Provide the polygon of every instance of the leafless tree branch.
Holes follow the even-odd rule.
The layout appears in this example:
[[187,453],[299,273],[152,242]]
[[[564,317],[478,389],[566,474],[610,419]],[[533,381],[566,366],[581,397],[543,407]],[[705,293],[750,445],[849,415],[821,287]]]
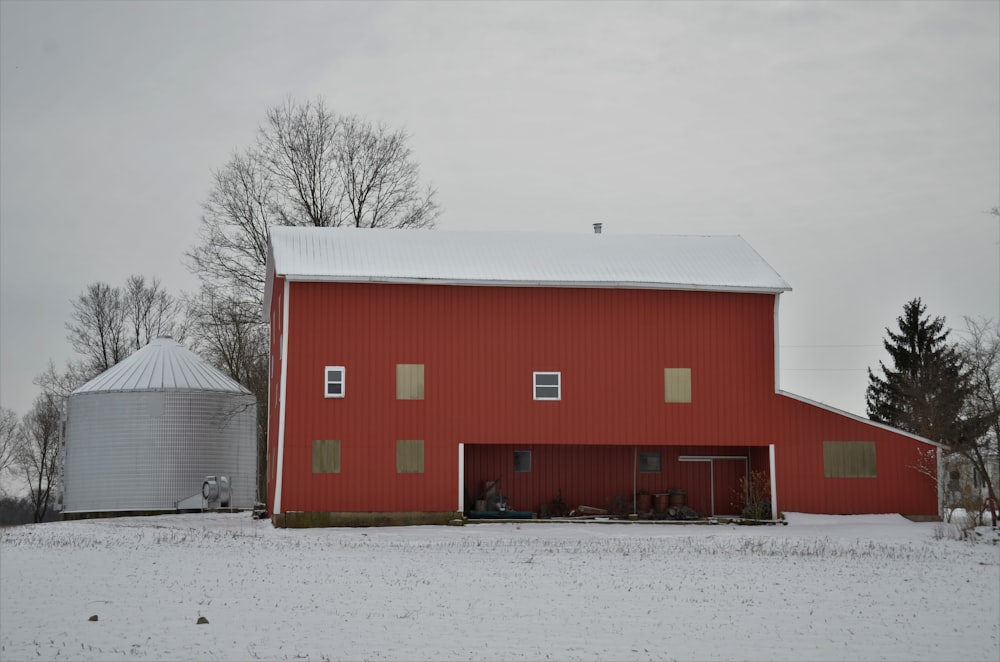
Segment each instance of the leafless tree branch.
[[952,452],[960,455],[973,467],[985,485],[987,493],[993,504],[993,515],[995,524],[997,501],[997,481],[1000,477],[1000,326],[988,320],[976,320],[966,317],[966,336],[959,347],[968,368],[971,387],[963,413],[966,423],[966,432],[951,448]]
[[55,492],[61,479],[60,451],[61,435],[61,403],[59,399],[49,394],[44,393],[38,396],[30,412],[23,418],[16,453],[16,463],[23,474],[29,488],[29,498],[32,504],[34,521],[41,522],[48,511]]
[[[14,467],[17,454],[17,448],[20,431],[20,424],[17,414],[13,410],[0,406],[0,478],[9,470]],[[0,486],[0,495],[4,494],[4,490]]]
[[68,338],[75,351],[83,356],[88,363],[88,368],[97,374],[111,367],[127,356],[129,352],[126,334],[122,289],[113,288],[105,283],[98,282],[87,286],[84,291],[72,303],[71,321],[65,325],[69,333]]
[[201,279],[201,291],[186,301],[186,331],[196,351],[254,393],[258,401],[259,446],[258,465],[262,477],[266,469],[266,435],[268,379],[268,329],[261,310],[266,274],[268,228],[273,225],[336,227],[347,225],[363,228],[432,228],[440,211],[433,188],[419,183],[419,168],[409,148],[407,132],[332,112],[321,99],[299,103],[291,99],[267,110],[253,145],[235,154],[214,176],[204,207],[197,245],[187,252],[188,266]]

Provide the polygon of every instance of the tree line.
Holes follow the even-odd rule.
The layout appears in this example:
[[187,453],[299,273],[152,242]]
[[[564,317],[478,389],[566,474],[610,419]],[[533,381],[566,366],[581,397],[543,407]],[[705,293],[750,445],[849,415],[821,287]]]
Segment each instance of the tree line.
[[21,500],[6,493],[5,483],[0,481],[0,509],[16,503],[37,522],[49,516],[61,478],[61,424],[65,399],[73,390],[124,359],[160,335],[171,335],[256,395],[258,416],[257,425],[258,494],[265,491],[268,375],[268,330],[262,306],[269,225],[375,228],[432,228],[441,212],[434,187],[421,183],[419,166],[411,150],[407,131],[330,110],[322,99],[300,103],[290,99],[267,110],[253,144],[235,152],[226,164],[214,171],[194,246],[185,255],[188,269],[200,279],[197,292],[170,295],[155,278],[132,275],[120,287],[98,281],[87,286],[73,302],[66,335],[77,356],[58,369],[53,362],[33,382],[41,390],[28,413],[20,419],[14,411],[0,407],[0,478],[19,484],[28,494]]

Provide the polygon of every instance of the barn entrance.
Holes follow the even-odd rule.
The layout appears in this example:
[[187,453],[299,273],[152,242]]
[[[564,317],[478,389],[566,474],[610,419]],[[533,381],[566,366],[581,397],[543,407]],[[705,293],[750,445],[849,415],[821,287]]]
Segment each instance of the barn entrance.
[[477,502],[487,501],[497,495],[502,496],[510,510],[534,513],[538,517],[567,515],[581,512],[581,507],[604,510],[611,514],[652,514],[662,510],[662,503],[677,503],[679,499],[699,517],[740,515],[744,506],[740,484],[754,471],[770,476],[768,446],[591,446],[536,444],[465,444],[464,449],[464,505],[467,513],[476,509]]
[[690,506],[699,512],[714,516],[730,515],[737,516],[741,514],[746,502],[741,493],[741,478],[745,482],[749,477],[749,456],[732,456],[680,456],[677,461],[685,463],[692,463],[692,474],[698,475],[697,492],[689,497]]

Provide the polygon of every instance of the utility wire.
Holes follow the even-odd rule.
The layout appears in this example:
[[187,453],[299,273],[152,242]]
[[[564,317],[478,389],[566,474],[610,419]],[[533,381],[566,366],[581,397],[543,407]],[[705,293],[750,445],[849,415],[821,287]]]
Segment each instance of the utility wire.
[[826,371],[849,372],[865,371],[869,368],[781,368],[781,372],[788,371]]
[[858,348],[881,347],[883,345],[875,344],[801,344],[799,345],[780,345],[781,348]]

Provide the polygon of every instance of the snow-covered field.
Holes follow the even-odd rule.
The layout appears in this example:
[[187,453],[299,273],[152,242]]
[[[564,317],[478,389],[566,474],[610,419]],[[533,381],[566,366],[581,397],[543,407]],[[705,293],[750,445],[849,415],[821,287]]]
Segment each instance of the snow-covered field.
[[464,526],[361,529],[281,530],[243,514],[204,514],[64,522],[12,528],[0,531],[0,660],[122,659],[203,660],[303,659],[308,660],[713,660],[1000,660],[1000,545],[939,539],[940,524],[911,522],[892,515],[843,517],[788,514],[788,526],[745,527],[604,523],[495,523]]

